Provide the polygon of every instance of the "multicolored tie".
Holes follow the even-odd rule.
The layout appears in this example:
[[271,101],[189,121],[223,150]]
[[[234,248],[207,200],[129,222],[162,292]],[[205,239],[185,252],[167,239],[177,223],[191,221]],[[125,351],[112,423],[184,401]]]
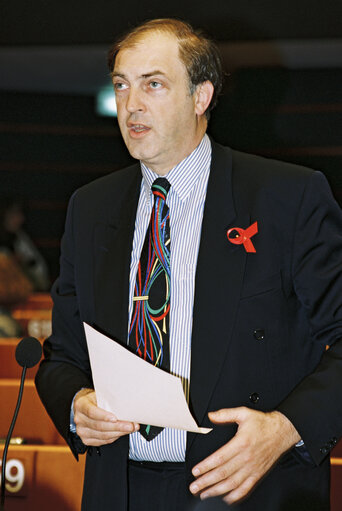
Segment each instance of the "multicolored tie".
[[[134,291],[132,318],[129,333],[129,345],[140,357],[149,362],[168,371],[170,367],[169,342],[170,279],[170,236],[169,209],[166,203],[166,197],[171,184],[164,178],[157,178],[151,187],[154,197],[154,203],[149,226],[146,235],[139,263]],[[151,440],[159,434],[163,428],[147,425],[140,425],[140,432],[146,440]]]

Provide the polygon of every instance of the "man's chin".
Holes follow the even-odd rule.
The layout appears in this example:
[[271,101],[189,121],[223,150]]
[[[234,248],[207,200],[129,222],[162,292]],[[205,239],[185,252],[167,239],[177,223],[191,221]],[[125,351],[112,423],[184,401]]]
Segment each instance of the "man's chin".
[[138,141],[134,141],[134,143],[131,142],[126,144],[127,148],[129,152],[132,157],[143,162],[148,166],[148,162],[153,161],[153,158],[154,152],[147,147],[146,146],[146,142],[142,141],[144,140],[140,140]]

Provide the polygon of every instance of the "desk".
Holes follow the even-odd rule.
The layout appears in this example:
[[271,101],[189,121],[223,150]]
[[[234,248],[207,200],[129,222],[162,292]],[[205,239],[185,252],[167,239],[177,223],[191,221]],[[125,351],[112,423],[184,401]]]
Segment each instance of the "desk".
[[[60,436],[42,404],[37,393],[33,380],[27,380],[25,384],[22,402],[17,422],[14,429],[13,436],[24,437],[30,444],[61,444],[65,445],[64,439]],[[0,379],[0,401],[1,405],[0,422],[0,437],[6,437],[12,418],[17,400],[20,381],[19,379]]]
[[[10,446],[8,453],[6,470],[12,480],[5,486],[11,490],[6,492],[6,511],[40,511],[44,510],[53,511],[80,511],[85,457],[81,455],[79,463],[75,460],[68,447],[60,446]],[[0,457],[2,457],[3,446],[0,446]]]

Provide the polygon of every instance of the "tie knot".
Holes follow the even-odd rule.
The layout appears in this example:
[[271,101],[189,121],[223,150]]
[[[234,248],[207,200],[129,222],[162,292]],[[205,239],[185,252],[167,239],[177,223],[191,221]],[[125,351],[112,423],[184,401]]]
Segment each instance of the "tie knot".
[[151,189],[154,196],[158,196],[162,198],[165,201],[169,190],[171,185],[170,184],[166,178],[157,178],[153,183]]

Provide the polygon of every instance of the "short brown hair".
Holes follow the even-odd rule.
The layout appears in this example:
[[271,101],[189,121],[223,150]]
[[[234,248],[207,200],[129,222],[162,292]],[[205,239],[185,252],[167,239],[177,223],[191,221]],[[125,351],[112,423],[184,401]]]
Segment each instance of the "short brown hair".
[[169,33],[173,35],[177,38],[179,45],[179,52],[180,58],[187,70],[189,78],[190,93],[193,94],[197,86],[206,81],[210,81],[214,87],[214,93],[210,104],[206,112],[206,117],[209,118],[209,111],[213,109],[217,102],[217,100],[222,88],[223,79],[222,64],[218,49],[214,43],[199,30],[194,30],[190,24],[180,20],[169,18],[162,18],[148,21],[130,31],[116,41],[109,51],[108,56],[108,66],[111,72],[113,72],[117,53],[122,49],[130,48],[136,44],[149,32],[156,31]]

